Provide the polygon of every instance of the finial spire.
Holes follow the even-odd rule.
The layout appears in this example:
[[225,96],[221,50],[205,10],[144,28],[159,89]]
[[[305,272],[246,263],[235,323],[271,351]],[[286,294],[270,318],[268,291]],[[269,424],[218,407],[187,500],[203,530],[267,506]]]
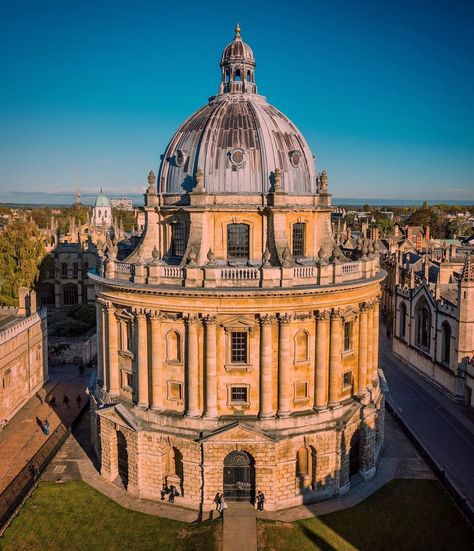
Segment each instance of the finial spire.
[[236,37],[240,37],[241,27],[240,29],[240,25],[241,24],[237,23],[235,29]]

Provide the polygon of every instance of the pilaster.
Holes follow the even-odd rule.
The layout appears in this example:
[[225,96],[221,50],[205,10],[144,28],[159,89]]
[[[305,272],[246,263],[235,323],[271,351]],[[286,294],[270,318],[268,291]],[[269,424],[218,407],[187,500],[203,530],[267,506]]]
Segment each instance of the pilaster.
[[276,316],[265,314],[260,316],[259,320],[260,324],[260,408],[259,416],[262,418],[269,418],[274,416],[272,391],[273,387],[272,374],[272,324]]
[[342,319],[339,309],[332,309],[330,316],[331,320],[330,329],[330,354],[329,377],[329,406],[334,407],[339,404],[341,384],[341,358],[342,348],[341,331]]
[[279,417],[285,417],[289,416],[291,412],[290,405],[291,379],[290,356],[290,324],[293,318],[292,315],[286,313],[278,315],[279,329],[279,354],[278,377],[278,411],[277,413]]
[[328,348],[327,343],[328,329],[330,313],[328,310],[321,310],[316,313],[316,357],[315,378],[314,409],[319,411],[323,410],[327,407],[328,369]]
[[212,315],[208,315],[203,318],[205,326],[205,412],[204,417],[214,419],[218,417],[217,404],[217,360],[216,331],[217,316]]

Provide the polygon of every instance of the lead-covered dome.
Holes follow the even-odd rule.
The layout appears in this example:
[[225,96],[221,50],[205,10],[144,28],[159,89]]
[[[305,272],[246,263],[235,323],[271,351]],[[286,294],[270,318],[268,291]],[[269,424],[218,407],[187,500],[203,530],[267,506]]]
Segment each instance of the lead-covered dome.
[[272,190],[274,174],[277,169],[281,172],[281,191],[298,195],[316,193],[314,158],[304,137],[293,123],[281,112],[269,104],[263,96],[258,95],[254,78],[255,62],[252,50],[242,39],[237,25],[235,39],[225,48],[221,58],[221,82],[218,95],[209,99],[209,103],[187,119],[172,138],[163,157],[159,179],[159,192],[167,194],[182,194],[193,190],[195,183],[195,173],[199,167],[203,172],[205,191],[217,194],[267,193]]

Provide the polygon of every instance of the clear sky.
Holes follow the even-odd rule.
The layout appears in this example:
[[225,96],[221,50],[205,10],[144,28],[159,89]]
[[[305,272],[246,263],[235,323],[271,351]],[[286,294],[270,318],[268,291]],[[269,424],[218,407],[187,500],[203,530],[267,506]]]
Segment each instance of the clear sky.
[[403,0],[329,0],[213,2],[209,1],[83,0],[0,0],[0,191],[3,198],[9,192],[74,192],[77,178],[83,191],[95,191],[102,185],[105,191],[130,194],[144,191],[148,169],[158,170],[160,155],[179,124],[217,92],[221,50],[233,38],[235,22],[240,21],[243,39],[253,47],[257,63],[256,78],[260,93],[293,120],[305,136],[317,158],[317,168],[328,170],[330,187],[336,197],[474,200],[474,0]]

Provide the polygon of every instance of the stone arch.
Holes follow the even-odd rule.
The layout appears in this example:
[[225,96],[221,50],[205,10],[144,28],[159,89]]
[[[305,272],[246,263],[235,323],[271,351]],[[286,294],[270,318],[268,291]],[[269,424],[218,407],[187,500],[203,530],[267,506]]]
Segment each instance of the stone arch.
[[174,329],[167,332],[166,339],[166,357],[168,362],[176,362],[181,363],[183,355],[182,354],[182,345],[183,341],[182,336],[180,332]]
[[349,477],[356,475],[360,469],[360,430],[357,428],[352,435],[349,444]]
[[307,330],[301,329],[295,334],[294,339],[294,359],[295,363],[304,362],[309,361],[310,339],[310,336]]
[[302,492],[316,488],[316,451],[312,446],[306,445],[299,448],[296,453],[295,474],[297,491]]
[[449,365],[450,361],[451,347],[451,338],[452,332],[450,323],[446,320],[442,323],[441,330],[441,341],[442,339],[441,348],[441,362],[446,365]]
[[176,446],[172,446],[166,450],[165,470],[163,479],[169,488],[172,484],[177,488],[181,495],[183,495],[184,479],[184,473],[183,454]]
[[223,487],[225,498],[230,500],[243,501],[249,501],[253,502],[255,498],[255,460],[252,454],[245,450],[234,450],[227,454],[223,462]]
[[417,303],[415,307],[415,342],[418,347],[425,350],[430,350],[431,332],[431,323],[432,317],[431,310],[425,298],[423,296]]

